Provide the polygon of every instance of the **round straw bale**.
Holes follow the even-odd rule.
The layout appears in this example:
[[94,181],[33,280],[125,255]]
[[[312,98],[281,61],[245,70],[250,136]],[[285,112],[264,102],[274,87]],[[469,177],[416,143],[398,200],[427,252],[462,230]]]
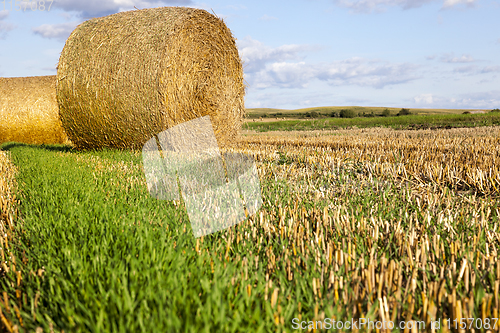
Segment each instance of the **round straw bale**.
[[85,21],[74,30],[66,42],[59,60],[57,78],[57,96],[61,121],[72,142],[79,148],[127,148],[138,149],[156,134],[180,123],[204,116],[209,115],[218,141],[221,146],[232,141],[241,127],[241,122],[244,115],[244,97],[245,89],[242,65],[232,33],[222,20],[204,10],[182,7],[163,7],[130,11]]
[[10,78],[0,78],[0,142],[12,141],[33,144],[69,143],[59,118],[57,101],[56,100],[56,75],[51,76],[18,77]]

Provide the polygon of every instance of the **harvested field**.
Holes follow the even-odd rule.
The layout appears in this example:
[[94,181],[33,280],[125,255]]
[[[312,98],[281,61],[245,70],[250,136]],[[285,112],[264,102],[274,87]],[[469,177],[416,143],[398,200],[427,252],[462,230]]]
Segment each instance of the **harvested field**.
[[251,140],[256,137],[279,140],[280,138],[299,139],[307,138],[311,139],[319,137],[340,136],[354,136],[384,138],[397,138],[401,137],[412,138],[432,138],[436,137],[451,138],[496,137],[500,132],[500,126],[484,126],[482,127],[452,128],[450,129],[424,129],[416,131],[414,130],[398,130],[388,127],[379,127],[357,128],[329,130],[293,131],[280,131],[260,132],[249,130],[241,130],[241,137]]
[[[404,322],[425,325],[420,331],[432,332],[430,321],[440,320],[441,328],[435,332],[460,332],[452,326],[463,318],[477,318],[489,328],[474,331],[497,332],[500,307],[500,238],[499,169],[499,127],[468,129],[395,131],[388,129],[363,129],[342,132],[341,136],[244,136],[221,151],[245,152],[255,157],[264,203],[256,215],[235,226],[212,235],[194,239],[183,205],[151,199],[148,193],[139,151],[99,151],[79,152],[53,147],[7,146],[17,169],[21,190],[19,212],[23,219],[9,235],[7,248],[12,254],[2,284],[7,293],[0,307],[9,325],[34,330],[39,326],[48,331],[53,324],[58,330],[77,331],[84,327],[94,331],[113,331],[115,327],[131,330],[246,332],[293,332],[293,321],[360,320]],[[379,332],[406,332],[397,327]],[[352,331],[367,332],[367,327]]]
[[[6,232],[10,229],[12,230],[16,216],[16,198],[14,193],[16,185],[15,176],[16,172],[16,168],[9,159],[9,154],[3,151],[0,151],[0,238],[5,239]],[[4,244],[3,241],[0,243]]]

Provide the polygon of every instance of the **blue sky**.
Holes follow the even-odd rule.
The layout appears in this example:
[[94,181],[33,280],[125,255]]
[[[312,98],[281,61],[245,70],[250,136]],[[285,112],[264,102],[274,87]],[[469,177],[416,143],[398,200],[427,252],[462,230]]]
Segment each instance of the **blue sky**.
[[448,108],[485,109],[500,108],[500,29],[497,22],[500,12],[500,0],[359,0],[213,1],[197,2],[193,0],[167,1],[129,0],[99,0],[81,1],[73,0],[45,1],[45,10],[40,10],[41,1],[29,3],[18,0],[17,11],[13,2],[0,1],[0,77],[53,75],[65,41],[76,25],[87,19],[126,10],[168,6],[185,6],[206,9],[222,17],[236,38],[242,59],[247,83],[246,107],[268,107],[289,109],[318,106],[345,106],[349,105],[421,108]]

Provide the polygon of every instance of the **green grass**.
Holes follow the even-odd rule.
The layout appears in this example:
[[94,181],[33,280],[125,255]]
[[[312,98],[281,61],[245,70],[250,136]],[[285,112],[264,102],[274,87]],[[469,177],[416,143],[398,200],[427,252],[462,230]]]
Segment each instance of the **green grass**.
[[355,126],[359,128],[376,127],[390,127],[396,129],[408,129],[466,127],[487,126],[500,124],[500,114],[496,113],[488,113],[486,114],[465,114],[431,115],[416,115],[385,117],[378,117],[366,118],[362,117],[352,118],[333,118],[310,120],[288,120],[272,122],[248,122],[243,125],[243,129],[253,130],[261,132],[270,131],[287,131],[300,130],[305,131],[312,130],[348,128]]
[[[344,186],[361,174],[355,165],[345,171],[346,178],[332,179],[332,172],[315,165],[306,165],[308,172],[292,181],[276,173],[294,163],[307,164],[307,157],[296,161],[285,152],[280,152],[278,161],[259,161],[266,173],[261,182],[264,203],[262,210],[267,224],[245,222],[205,238],[196,252],[197,241],[194,237],[185,210],[177,208],[171,203],[154,199],[149,196],[142,171],[140,153],[112,150],[77,152],[63,146],[34,146],[19,144],[5,144],[0,148],[10,151],[13,162],[18,167],[19,205],[21,220],[17,221],[11,248],[22,278],[20,287],[16,286],[17,276],[12,270],[0,279],[1,289],[8,293],[10,311],[0,302],[1,311],[19,326],[15,310],[17,304],[23,324],[21,331],[32,332],[40,326],[48,333],[51,325],[66,332],[251,332],[292,331],[292,320],[300,314],[304,320],[313,320],[318,307],[328,317],[347,319],[353,317],[354,304],[345,305],[335,300],[333,291],[324,286],[321,300],[312,292],[313,278],[323,278],[312,244],[313,232],[321,224],[323,208],[333,203],[343,203],[353,219],[358,221],[364,216],[374,216],[384,221],[397,221],[405,234],[414,228],[415,219],[408,216],[420,212],[420,200],[410,199],[410,194],[390,183],[382,190],[354,186],[350,191]],[[393,229],[373,243],[367,228],[353,233],[337,225],[325,224],[323,232],[340,248],[348,237],[355,242],[357,256],[368,267],[370,250],[377,249],[379,257],[398,260],[402,257],[400,244],[391,241],[396,235]],[[310,215],[300,218],[302,230],[294,241],[301,239],[306,251],[293,255],[291,237],[281,236],[278,231],[270,231],[270,225],[279,229],[281,207],[286,208],[283,218],[285,223],[304,208]],[[439,212],[447,210],[460,211],[460,200],[454,197],[446,205],[438,206],[429,226],[421,230],[431,239],[438,233],[449,251],[450,232],[435,221]],[[475,234],[465,222],[470,216],[462,216],[451,224],[463,243]],[[344,276],[346,294],[354,293],[347,281],[359,281],[360,267],[346,273],[342,264],[335,277]],[[364,315],[375,318],[379,304],[370,302],[365,297],[355,301]],[[316,200],[314,188],[338,188],[338,193],[327,200]],[[490,201],[484,208],[492,211],[488,225],[498,223],[498,202]],[[269,300],[274,287],[279,287],[279,300],[274,308]],[[287,279],[287,258],[293,263],[294,279]],[[274,280],[267,302],[264,297],[268,279]],[[412,272],[404,269],[406,289]],[[277,312],[283,319],[283,325],[274,324]],[[429,281],[440,281],[438,277],[426,271]],[[45,271],[41,277],[32,274],[43,267]],[[487,280],[485,287],[491,293],[492,284]],[[446,306],[438,304],[440,317]],[[483,286],[478,283],[474,292],[478,294]],[[479,241],[484,245],[486,237],[483,232]],[[247,293],[247,285],[252,285],[251,297]],[[21,291],[21,300],[17,299],[16,290]],[[397,315],[404,314],[403,304]],[[479,296],[475,308],[480,309]],[[463,293],[461,284],[457,293]],[[417,308],[423,302],[418,298]],[[235,240],[236,233],[243,237]]]
[[[18,258],[27,257],[28,261],[21,269],[23,278],[22,288],[25,305],[21,308],[24,327],[32,333],[38,325],[48,332],[50,323],[68,332],[185,332],[246,331],[267,331],[272,323],[258,320],[266,309],[259,298],[248,298],[238,285],[233,285],[227,280],[241,272],[241,261],[221,269],[225,245],[219,234],[206,238],[201,254],[194,252],[195,241],[185,210],[177,209],[170,203],[150,198],[146,187],[133,182],[134,177],[144,178],[140,168],[126,175],[115,171],[104,171],[100,173],[86,163],[86,159],[100,157],[102,161],[124,161],[131,167],[141,164],[140,155],[125,152],[109,151],[62,154],[67,148],[52,146],[41,147],[11,144],[2,146],[11,152],[13,161],[19,168],[20,203],[22,220],[17,226],[14,254]],[[2,289],[8,291],[13,311],[15,292],[9,281],[15,281],[15,275],[11,272],[0,280]],[[30,275],[43,267],[45,271],[42,278]],[[210,260],[214,260],[215,272],[211,272]],[[40,296],[35,309],[35,297],[38,292]]]

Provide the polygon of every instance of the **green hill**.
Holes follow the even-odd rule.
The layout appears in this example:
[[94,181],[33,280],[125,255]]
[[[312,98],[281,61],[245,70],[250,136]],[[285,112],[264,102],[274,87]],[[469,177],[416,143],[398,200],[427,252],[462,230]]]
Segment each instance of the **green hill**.
[[[247,108],[247,119],[253,119],[262,117],[265,118],[279,118],[298,119],[331,117],[332,113],[335,112],[340,113],[341,110],[351,110],[355,112],[360,116],[363,116],[363,112],[367,116],[371,115],[376,116],[381,116],[383,111],[386,109],[390,110],[391,115],[396,115],[402,108],[386,107],[372,107],[350,106],[324,106],[322,107],[315,107],[289,110],[291,109],[261,108]],[[473,111],[476,109],[426,109],[410,108],[410,112],[415,115],[432,115],[455,114],[461,114],[466,111]],[[313,114],[314,111],[317,114]]]

